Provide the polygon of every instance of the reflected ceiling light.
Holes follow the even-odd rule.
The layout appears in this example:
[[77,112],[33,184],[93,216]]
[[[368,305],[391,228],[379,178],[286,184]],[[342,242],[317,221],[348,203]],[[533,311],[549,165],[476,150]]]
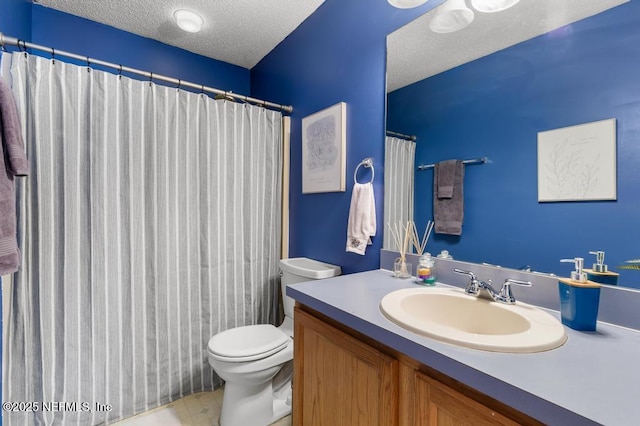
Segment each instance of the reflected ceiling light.
[[179,9],[174,12],[174,17],[178,26],[183,30],[188,32],[195,33],[200,31],[204,22],[203,18],[196,13],[192,11],[183,9]]
[[409,8],[413,8],[421,5],[427,2],[429,0],[388,0],[388,3],[397,8],[407,9]]
[[429,23],[429,27],[433,32],[440,33],[448,33],[458,31],[469,25],[474,20],[474,14],[472,10],[467,7],[464,0],[448,0],[436,9],[436,14]]
[[517,4],[521,0],[471,0],[471,4],[473,8],[481,12],[489,13],[498,12],[505,10]]

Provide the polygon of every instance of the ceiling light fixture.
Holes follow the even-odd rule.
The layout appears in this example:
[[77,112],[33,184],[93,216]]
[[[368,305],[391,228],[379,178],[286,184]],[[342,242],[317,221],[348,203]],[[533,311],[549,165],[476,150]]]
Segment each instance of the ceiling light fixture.
[[397,8],[405,9],[412,8],[419,6],[427,2],[429,0],[388,0],[388,3]]
[[429,27],[433,32],[440,33],[449,33],[461,30],[469,25],[474,20],[474,14],[472,10],[467,7],[464,0],[448,0],[436,9],[436,14],[429,23]]
[[188,10],[183,9],[179,9],[174,12],[174,17],[178,26],[183,30],[188,32],[195,33],[200,31],[204,22],[203,18],[195,12]]
[[471,4],[473,8],[481,12],[489,13],[498,12],[505,10],[517,4],[521,0],[471,0]]

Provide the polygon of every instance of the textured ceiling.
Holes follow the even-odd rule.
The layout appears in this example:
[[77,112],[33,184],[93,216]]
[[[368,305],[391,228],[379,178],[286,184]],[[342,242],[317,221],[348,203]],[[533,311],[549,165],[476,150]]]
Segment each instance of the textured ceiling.
[[[34,0],[35,3],[143,36],[205,56],[250,69],[254,66],[321,5],[325,0],[111,0]],[[205,23],[201,32],[193,34],[182,31],[174,24],[173,13],[179,7],[195,11],[204,18]]]
[[464,29],[454,33],[438,34],[431,32],[428,27],[429,20],[435,15],[435,8],[387,37],[387,91],[389,92],[532,38],[601,12],[610,8],[627,2],[629,0],[521,0],[518,4],[500,13],[482,13],[475,11],[475,17],[472,23]]

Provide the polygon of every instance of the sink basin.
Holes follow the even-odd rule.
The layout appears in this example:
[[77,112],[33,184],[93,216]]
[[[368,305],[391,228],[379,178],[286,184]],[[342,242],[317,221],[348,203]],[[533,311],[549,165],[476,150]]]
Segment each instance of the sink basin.
[[380,304],[381,311],[389,320],[406,329],[419,334],[463,347],[497,352],[526,353],[545,351],[561,346],[567,339],[565,328],[555,317],[534,306],[519,302],[513,305],[504,304],[465,294],[462,289],[437,288],[409,288],[395,291],[388,294],[383,298]]

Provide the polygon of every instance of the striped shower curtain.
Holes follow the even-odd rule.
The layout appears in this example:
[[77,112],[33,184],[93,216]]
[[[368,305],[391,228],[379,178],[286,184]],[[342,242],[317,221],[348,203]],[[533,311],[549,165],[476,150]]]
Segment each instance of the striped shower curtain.
[[213,334],[234,326],[275,322],[279,279],[282,126],[280,113],[196,94],[17,52],[10,57],[14,91],[22,118],[31,174],[18,188],[19,242],[22,252],[22,269],[15,275],[4,349],[3,400],[69,403],[55,411],[41,405],[37,412],[4,413],[9,424],[100,424],[133,415],[188,394],[213,388],[221,383],[207,362],[207,342]]
[[385,141],[384,198],[384,213],[385,225],[383,233],[383,248],[387,250],[399,250],[394,245],[388,224],[394,225],[400,222],[404,224],[414,219],[414,196],[415,154],[416,146],[415,142],[394,137],[386,136]]

